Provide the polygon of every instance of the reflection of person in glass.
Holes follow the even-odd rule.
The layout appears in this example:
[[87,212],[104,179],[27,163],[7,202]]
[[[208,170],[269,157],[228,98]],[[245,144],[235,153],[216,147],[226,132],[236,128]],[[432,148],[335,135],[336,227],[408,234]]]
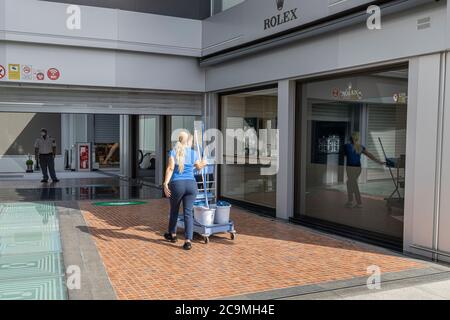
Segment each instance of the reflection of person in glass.
[[[348,179],[347,181],[348,201],[346,205],[347,207],[362,208],[362,201],[360,192],[358,184],[358,180],[360,176],[362,171],[361,164],[361,155],[363,154],[375,162],[381,165],[385,164],[378,159],[372,154],[362,145],[360,143],[360,135],[357,131],[351,135],[351,143],[344,145],[344,154],[346,158],[346,170]],[[355,195],[356,200],[356,204],[353,203]]]

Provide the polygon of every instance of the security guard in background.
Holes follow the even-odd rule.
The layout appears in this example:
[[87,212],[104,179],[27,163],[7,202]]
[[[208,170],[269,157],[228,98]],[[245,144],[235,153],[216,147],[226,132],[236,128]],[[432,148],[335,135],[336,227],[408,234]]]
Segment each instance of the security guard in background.
[[48,183],[48,171],[50,174],[51,180],[55,183],[60,181],[56,178],[54,159],[56,156],[56,140],[49,136],[48,135],[47,129],[43,128],[41,130],[41,137],[36,140],[35,145],[35,152],[36,160],[39,159],[40,166],[42,171],[43,177],[42,183]]

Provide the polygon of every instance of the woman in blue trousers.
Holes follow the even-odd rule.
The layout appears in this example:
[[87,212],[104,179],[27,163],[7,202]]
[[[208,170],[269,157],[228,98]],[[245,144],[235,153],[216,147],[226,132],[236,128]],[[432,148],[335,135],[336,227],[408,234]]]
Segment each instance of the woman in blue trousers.
[[165,196],[170,198],[170,211],[169,230],[164,236],[165,239],[173,243],[177,242],[177,222],[181,203],[183,203],[185,230],[185,243],[183,247],[186,250],[192,250],[193,228],[194,221],[193,212],[193,206],[198,193],[198,189],[194,174],[194,169],[201,170],[207,165],[206,161],[199,159],[199,155],[192,149],[192,138],[187,132],[183,131],[179,134],[177,145],[170,153],[169,162],[166,172],[164,184],[163,183]]

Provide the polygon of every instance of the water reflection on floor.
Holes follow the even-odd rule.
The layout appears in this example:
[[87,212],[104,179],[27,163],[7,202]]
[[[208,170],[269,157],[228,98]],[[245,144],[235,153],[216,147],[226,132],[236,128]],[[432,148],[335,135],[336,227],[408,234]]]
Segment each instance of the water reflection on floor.
[[57,209],[53,203],[6,203],[0,204],[0,300],[61,300],[68,299],[64,282],[64,274]]
[[2,182],[0,186],[0,202],[29,201],[66,201],[89,200],[111,200],[134,199],[157,199],[162,197],[162,191],[157,188],[136,182],[130,182],[121,180],[117,178],[103,178],[99,179],[77,179],[63,180],[59,183],[55,184],[43,184],[35,182],[18,181]]

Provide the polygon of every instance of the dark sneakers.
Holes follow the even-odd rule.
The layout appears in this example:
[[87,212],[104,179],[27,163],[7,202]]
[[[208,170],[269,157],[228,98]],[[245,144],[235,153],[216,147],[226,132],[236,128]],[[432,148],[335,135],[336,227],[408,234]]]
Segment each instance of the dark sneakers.
[[48,183],[48,180],[43,179],[42,181],[41,179],[41,183]]
[[58,179],[56,179],[51,181],[54,183],[57,183],[61,180]]
[[176,236],[173,236],[173,235],[169,233],[165,233],[164,236],[164,238],[168,241],[173,242],[171,243],[176,243],[178,241]]
[[[165,233],[164,236],[165,240],[170,241],[168,242],[176,243],[178,240],[176,236],[174,236],[170,233]],[[182,249],[187,250],[187,251],[192,249],[192,243],[190,242],[185,242]]]

